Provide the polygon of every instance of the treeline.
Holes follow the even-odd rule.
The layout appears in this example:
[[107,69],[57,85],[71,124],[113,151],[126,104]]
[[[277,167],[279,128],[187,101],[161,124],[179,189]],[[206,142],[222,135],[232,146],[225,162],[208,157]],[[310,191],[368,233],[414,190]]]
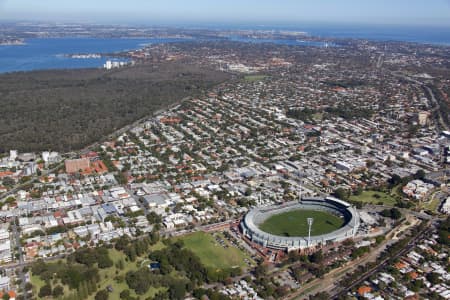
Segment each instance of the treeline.
[[416,173],[410,176],[400,177],[399,175],[395,174],[388,180],[389,187],[392,188],[398,185],[402,185],[400,186],[402,187],[408,183],[409,181],[418,179],[423,180],[425,179],[426,175],[425,171],[421,169],[419,169]]
[[109,268],[113,266],[113,262],[109,256],[107,248],[103,247],[97,248],[90,248],[82,249],[70,255],[66,260],[70,263],[74,263],[74,262],[85,265],[91,268],[94,264],[98,264],[98,267],[102,269]]
[[302,109],[288,109],[286,113],[287,117],[293,118],[306,122],[312,120],[314,114],[318,112],[317,111],[312,109],[306,108]]
[[329,114],[337,116],[342,118],[346,120],[350,120],[364,118],[371,118],[374,113],[373,110],[352,105],[340,105],[336,107],[329,107],[324,110]]
[[[350,272],[346,273],[346,276],[336,285],[343,287],[349,286],[353,283],[358,280],[368,272],[377,266],[388,257],[390,257],[387,263],[388,266],[393,265],[396,261],[395,257],[399,252],[405,248],[407,244],[411,241],[411,237],[408,236],[395,243],[386,247],[384,251],[378,256],[376,261],[372,262],[369,262],[364,265],[360,265],[354,272]],[[421,224],[416,229],[421,230],[422,229]],[[337,299],[344,299],[341,294]]]
[[[240,275],[242,271],[239,267],[233,268],[217,269],[209,268],[203,265],[198,257],[191,251],[185,248],[181,240],[174,241],[167,239],[162,242],[166,245],[163,249],[150,252],[148,256],[149,261],[157,262],[159,266],[156,270],[151,271],[146,264],[136,271],[130,271],[125,275],[125,280],[129,288],[134,290],[136,294],[141,295],[146,294],[150,287],[165,288],[165,290],[159,292],[153,299],[184,299],[185,293],[193,293],[195,289],[199,287],[204,283],[223,282],[232,277]],[[137,257],[142,257],[148,253],[149,246],[155,243],[159,240],[159,236],[155,236],[156,233],[152,232],[149,236],[143,239],[132,240],[124,235],[115,242],[115,248],[124,253],[131,262],[135,261]],[[215,297],[219,296],[211,291],[206,291]],[[183,274],[183,277],[173,276],[174,272],[177,274]],[[202,291],[196,290],[196,295]]]
[[0,153],[13,149],[21,151],[40,151],[49,149],[63,152],[78,149],[95,142],[110,133],[156,111],[188,96],[195,95],[212,86],[227,79],[228,75],[199,66],[170,62],[157,65],[143,65],[111,71],[94,69],[78,70],[61,70],[15,73],[0,75],[0,147]]
[[167,291],[159,292],[159,295],[155,298],[170,299],[183,299],[187,291],[191,291],[193,288],[191,283],[187,279],[181,278],[176,278],[168,274],[164,275],[158,274],[152,271],[146,266],[145,266],[136,271],[129,271],[126,275],[126,282],[131,289],[132,289],[139,295],[145,294],[149,289],[151,287],[158,288],[163,287],[167,287]]
[[[68,256],[65,261],[60,261],[52,263],[47,263],[42,260],[38,260],[32,264],[31,270],[33,275],[38,277],[46,283],[37,292],[39,297],[44,298],[52,297],[65,300],[80,299],[85,299],[94,294],[97,300],[109,298],[109,290],[100,288],[101,284],[100,268],[108,271],[115,270],[115,276],[110,278],[118,283],[125,282],[128,287],[120,292],[120,299],[135,300],[147,293],[151,287],[159,289],[157,293],[152,299],[184,299],[188,293],[199,299],[206,295],[211,299],[229,299],[212,290],[202,289],[203,284],[219,282],[227,283],[231,282],[231,278],[242,274],[240,267],[220,269],[210,268],[202,264],[199,257],[185,247],[181,240],[174,241],[169,239],[163,241],[165,247],[160,250],[150,251],[150,246],[156,243],[160,238],[153,232],[141,239],[131,239],[127,236],[123,236],[115,241],[114,245],[115,249],[124,253],[126,257],[114,262],[109,255],[109,249],[114,246],[91,248],[80,248]],[[136,263],[138,257],[143,261],[137,262],[138,269],[129,271],[125,274],[119,273],[127,268],[127,264]],[[149,267],[150,262],[157,262],[158,267],[152,271]],[[132,289],[137,294],[138,298],[132,296]]]
[[379,213],[384,217],[387,217],[396,220],[400,219],[402,216],[401,212],[396,208],[395,207],[390,209],[385,209]]
[[[324,110],[327,114],[343,118],[343,119],[350,120],[362,118],[371,118],[374,113],[372,109],[358,107],[351,105],[339,105],[336,107],[329,107]],[[307,108],[302,109],[288,109],[286,113],[288,117],[297,119],[301,120],[305,122],[311,122],[313,119],[313,115],[321,111]]]
[[449,103],[444,99],[442,93],[436,86],[432,85],[428,85],[428,86],[434,95],[436,100],[437,101],[439,105],[439,112],[438,111],[433,112],[434,116],[437,118],[440,111],[440,115],[441,114],[443,121],[446,125],[450,125],[450,118],[449,120],[450,108]]
[[[286,296],[289,291],[288,285],[281,285],[276,282],[274,277],[268,273],[268,266],[263,262],[258,264],[253,273],[255,280],[252,280],[252,282],[257,288],[258,296],[264,299],[281,299]],[[248,277],[246,280],[249,282],[252,278]]]
[[159,232],[153,231],[148,235],[150,236],[141,239],[131,240],[128,236],[124,235],[117,239],[115,243],[115,249],[124,253],[127,257],[129,261],[134,262],[137,257],[144,255],[148,252],[150,246],[156,244],[159,240]]
[[367,83],[361,80],[353,79],[347,79],[349,80],[335,81],[321,81],[321,83],[323,83],[329,86],[333,87],[350,88],[354,88],[359,86],[363,86],[367,84]]
[[[166,299],[184,299],[186,293],[191,293],[198,287],[205,283],[224,281],[229,278],[238,275],[242,272],[240,268],[217,269],[208,268],[203,265],[198,257],[191,251],[185,248],[181,240],[174,242],[169,240],[165,240],[166,247],[161,250],[151,252],[149,256],[150,261],[155,261],[159,263],[159,268],[151,272],[146,265],[136,271],[129,271],[126,275],[126,281],[129,287],[139,295],[145,294],[150,287],[167,287],[166,291],[160,292],[157,298]],[[185,278],[173,277],[174,271],[185,276]],[[196,294],[200,294],[201,290],[196,290]]]
[[438,229],[439,241],[441,244],[449,246],[450,244],[450,217],[447,217],[447,219],[441,222],[439,225]]
[[100,279],[99,272],[99,268],[104,269],[112,267],[113,263],[108,254],[108,250],[102,246],[94,249],[83,248],[68,256],[66,264],[59,260],[57,263],[46,263],[40,259],[33,263],[31,267],[32,274],[39,277],[45,284],[38,290],[38,296],[42,298],[51,296],[55,298],[63,296],[63,285],[69,286],[70,293],[65,294],[63,299],[85,299],[90,295],[94,294],[97,290],[97,285]]

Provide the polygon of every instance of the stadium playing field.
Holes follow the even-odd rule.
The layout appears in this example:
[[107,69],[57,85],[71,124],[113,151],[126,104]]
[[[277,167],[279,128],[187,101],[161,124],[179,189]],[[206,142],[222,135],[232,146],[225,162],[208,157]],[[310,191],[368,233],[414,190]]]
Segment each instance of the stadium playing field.
[[325,234],[333,231],[341,227],[345,224],[345,219],[323,211],[305,210],[295,210],[278,214],[270,217],[257,227],[270,234],[289,237],[298,236],[308,236],[308,229],[307,218],[311,217],[314,219],[311,231],[311,236],[315,236]]

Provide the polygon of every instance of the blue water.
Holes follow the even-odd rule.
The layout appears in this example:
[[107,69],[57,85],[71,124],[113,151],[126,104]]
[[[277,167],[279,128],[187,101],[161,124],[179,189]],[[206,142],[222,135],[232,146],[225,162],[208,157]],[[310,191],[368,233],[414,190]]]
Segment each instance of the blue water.
[[426,44],[445,45],[450,45],[450,27],[435,27],[411,26],[363,25],[358,26],[352,25],[304,25],[306,26],[299,27],[313,36],[335,38],[343,38],[364,39],[378,41],[393,41],[410,42]]
[[[111,53],[142,48],[145,45],[159,43],[176,42],[187,41],[192,39],[130,39],[110,38],[106,39],[94,38],[35,38],[25,40],[25,45],[4,46],[0,46],[0,73],[49,69],[99,68],[110,58],[103,56],[100,58],[73,58],[66,56],[69,54],[92,54]],[[305,41],[287,40],[253,39],[234,36],[229,38],[231,40],[244,42],[263,43],[271,43],[289,45],[316,46],[324,46],[326,43]]]
[[[141,48],[146,44],[186,41],[182,39],[128,39],[110,38],[106,39],[92,38],[60,38],[56,39],[46,38],[26,39],[26,45],[10,46],[0,46],[0,73],[19,71],[26,71],[44,69],[89,68],[98,68],[103,66],[108,57],[84,59],[77,59],[68,57],[63,54],[109,53]],[[450,28],[444,27],[417,27],[370,25],[363,25],[303,24],[285,26],[257,25],[233,26],[215,26],[216,29],[241,29],[302,31],[312,36],[327,38],[345,38],[364,39],[382,41],[399,41],[441,45],[450,45]],[[322,42],[290,40],[253,39],[235,36],[231,36],[229,40],[256,43],[272,43],[288,45],[315,46],[322,47],[326,44]],[[331,42],[328,46],[334,46]]]
[[45,69],[62,69],[85,68],[95,68],[102,67],[108,57],[82,59],[68,57],[64,55],[71,54],[106,53],[110,53],[141,48],[147,44],[181,41],[181,39],[128,39],[110,38],[106,39],[92,38],[37,38],[25,40],[26,45],[0,46],[0,73],[19,71],[25,71]]
[[364,39],[378,41],[393,41],[410,42],[426,44],[443,45],[450,45],[450,27],[436,26],[416,26],[394,25],[362,25],[328,24],[315,24],[311,23],[309,24],[285,25],[281,26],[267,25],[254,25],[238,26],[234,29],[244,29],[267,30],[280,30],[299,31],[306,32],[308,35],[325,38],[352,39]]

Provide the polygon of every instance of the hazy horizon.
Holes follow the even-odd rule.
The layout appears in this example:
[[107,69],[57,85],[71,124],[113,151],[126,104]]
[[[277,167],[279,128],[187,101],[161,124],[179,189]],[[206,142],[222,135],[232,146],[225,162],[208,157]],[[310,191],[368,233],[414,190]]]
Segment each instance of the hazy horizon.
[[384,25],[441,27],[450,26],[450,0],[432,0],[427,2],[416,0],[408,1],[404,0],[390,1],[384,0],[367,2],[358,0],[347,0],[337,1],[329,0],[313,1],[285,0],[281,6],[280,1],[268,0],[250,0],[244,1],[230,0],[226,2],[212,3],[206,0],[194,0],[188,1],[176,0],[164,1],[158,0],[154,1],[130,0],[125,3],[118,0],[74,1],[42,0],[38,1],[30,0],[0,0],[0,16],[3,21],[81,22],[88,23],[114,24],[167,25],[240,25],[256,25],[274,26],[301,25],[307,23],[321,23],[349,25]]

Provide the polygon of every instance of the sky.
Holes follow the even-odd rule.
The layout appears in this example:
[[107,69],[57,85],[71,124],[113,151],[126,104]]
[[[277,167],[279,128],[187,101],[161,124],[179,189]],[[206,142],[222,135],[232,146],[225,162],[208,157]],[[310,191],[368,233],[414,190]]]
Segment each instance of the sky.
[[450,26],[450,0],[298,0],[119,0],[0,0],[0,21],[18,20],[25,21],[45,21],[90,22],[120,24],[178,24],[243,24],[274,25],[299,24],[313,22],[368,24],[410,25],[429,26]]

